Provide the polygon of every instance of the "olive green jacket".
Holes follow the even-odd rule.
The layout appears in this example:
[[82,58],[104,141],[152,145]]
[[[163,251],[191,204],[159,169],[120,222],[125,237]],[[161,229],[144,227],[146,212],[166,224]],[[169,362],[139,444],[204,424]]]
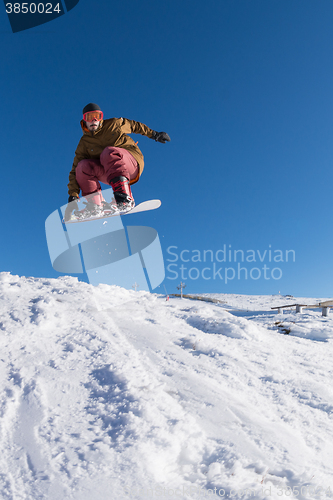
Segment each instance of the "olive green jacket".
[[84,120],[81,120],[81,126],[84,133],[80,140],[76,150],[73,165],[69,177],[68,192],[70,196],[79,196],[80,188],[76,180],[75,171],[79,162],[84,159],[99,159],[102,152],[106,147],[111,146],[123,148],[129,151],[138,162],[139,169],[139,173],[137,177],[131,181],[131,185],[138,181],[144,167],[144,158],[142,153],[133,139],[126,134],[134,133],[144,135],[150,138],[153,138],[153,130],[141,123],[123,118],[111,118],[100,122],[99,128],[95,132],[90,132],[86,126]]

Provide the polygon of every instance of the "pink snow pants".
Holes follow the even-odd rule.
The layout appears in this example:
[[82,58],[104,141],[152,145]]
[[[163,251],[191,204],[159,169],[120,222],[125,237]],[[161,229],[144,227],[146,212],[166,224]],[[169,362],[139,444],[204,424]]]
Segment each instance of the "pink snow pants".
[[[100,205],[103,199],[101,192],[100,182],[110,185],[110,181],[115,177],[124,176],[130,180],[135,179],[140,171],[136,160],[128,150],[117,147],[106,147],[102,152],[99,160],[95,159],[84,159],[79,162],[76,169],[76,179],[82,191],[82,195],[90,201]],[[88,196],[93,194],[93,196]]]

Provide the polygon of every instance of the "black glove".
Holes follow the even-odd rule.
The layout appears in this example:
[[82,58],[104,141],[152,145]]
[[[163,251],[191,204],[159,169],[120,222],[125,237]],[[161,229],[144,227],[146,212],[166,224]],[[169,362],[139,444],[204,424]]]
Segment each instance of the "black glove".
[[165,132],[158,132],[154,131],[153,134],[153,139],[158,142],[164,143],[166,142],[170,142],[171,139],[170,139],[169,135]]
[[78,205],[77,200],[78,202],[78,197],[74,196],[69,196],[68,200],[68,204],[65,211],[64,220],[66,221],[70,220],[72,213],[74,210],[78,210]]

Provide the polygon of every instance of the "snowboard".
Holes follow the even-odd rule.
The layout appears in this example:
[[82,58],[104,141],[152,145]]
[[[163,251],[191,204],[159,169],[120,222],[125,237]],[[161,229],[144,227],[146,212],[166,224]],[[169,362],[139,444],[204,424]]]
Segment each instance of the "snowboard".
[[85,222],[95,220],[100,220],[118,216],[123,216],[131,214],[136,213],[153,210],[158,209],[161,205],[161,200],[147,200],[137,205],[129,211],[125,213],[121,214],[120,213],[110,214],[111,215],[106,214],[101,216],[91,217],[85,219],[81,219],[77,220],[77,219],[66,221],[62,220],[63,224],[68,224]]

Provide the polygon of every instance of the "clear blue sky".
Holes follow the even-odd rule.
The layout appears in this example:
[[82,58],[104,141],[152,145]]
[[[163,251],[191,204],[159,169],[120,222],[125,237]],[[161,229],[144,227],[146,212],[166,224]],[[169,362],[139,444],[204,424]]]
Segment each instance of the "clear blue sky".
[[[2,241],[0,270],[26,276],[55,277],[61,275],[52,269],[46,245],[44,223],[48,215],[67,201],[67,184],[76,146],[81,136],[80,120],[82,107],[90,101],[99,103],[107,117],[124,117],[143,122],[155,130],[168,132],[173,142],[163,145],[141,136],[135,136],[145,156],[145,169],[140,181],[132,189],[137,203],[155,197],[162,200],[162,208],[149,214],[133,216],[132,224],[152,226],[159,232],[167,267],[165,283],[155,291],[174,293],[180,281],[182,264],[187,292],[276,293],[311,296],[333,296],[333,239],[332,235],[333,143],[333,4],[331,0],[214,0],[199,3],[192,0],[144,1],[81,0],[73,10],[60,18],[37,28],[13,34],[3,6],[0,14],[1,60],[0,88],[4,113],[1,120]],[[237,278],[237,262],[218,262],[224,249],[243,250],[245,258],[252,250],[266,256],[264,261],[240,263],[249,269],[267,267],[259,279],[244,279],[245,271]],[[296,262],[268,262],[269,249],[272,257],[294,249]],[[235,268],[236,275],[226,283],[213,273],[220,268]],[[184,261],[202,255],[205,250],[212,250],[214,262]],[[282,279],[273,279],[270,274],[273,267],[281,269]],[[252,271],[252,277],[258,277],[258,271]]]

